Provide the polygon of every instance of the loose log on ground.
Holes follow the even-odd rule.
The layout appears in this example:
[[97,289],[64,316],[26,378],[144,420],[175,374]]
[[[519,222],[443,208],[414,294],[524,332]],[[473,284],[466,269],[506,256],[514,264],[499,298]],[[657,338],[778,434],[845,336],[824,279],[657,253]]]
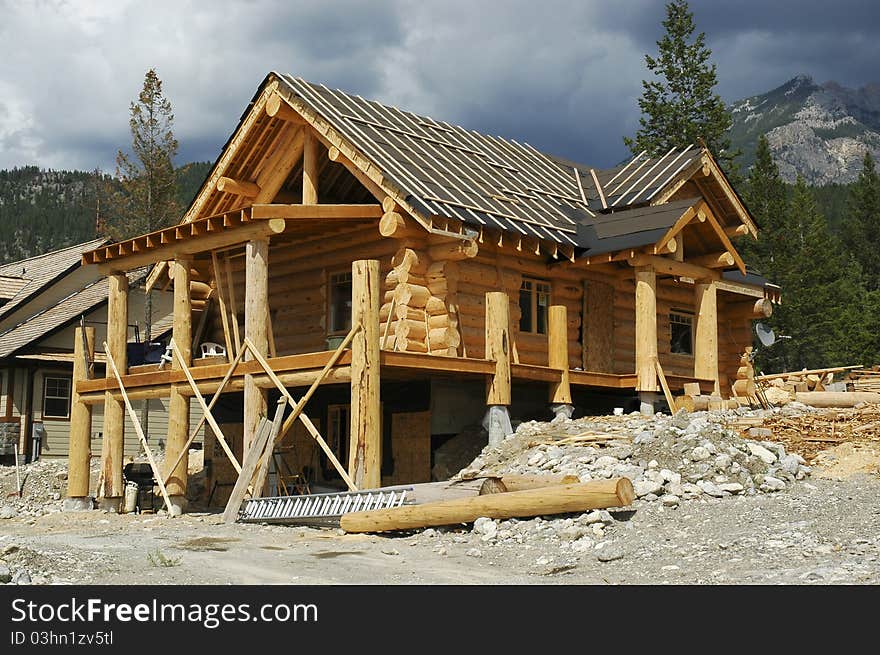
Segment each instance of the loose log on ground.
[[499,519],[567,513],[631,505],[634,495],[632,484],[628,478],[611,479],[493,494],[380,510],[343,514],[339,524],[346,532],[377,532],[406,529],[411,529],[471,522],[482,516]]
[[880,393],[860,391],[852,392],[808,391],[799,392],[795,395],[795,401],[814,407],[852,407],[859,403],[876,403],[880,404]]

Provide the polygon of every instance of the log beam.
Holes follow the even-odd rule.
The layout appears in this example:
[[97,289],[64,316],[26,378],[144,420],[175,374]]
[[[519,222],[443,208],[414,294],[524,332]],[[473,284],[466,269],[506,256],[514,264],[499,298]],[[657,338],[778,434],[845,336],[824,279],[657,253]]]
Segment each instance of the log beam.
[[697,280],[703,279],[710,280],[715,280],[721,277],[719,272],[702,266],[699,266],[684,262],[679,262],[669,258],[647,255],[636,255],[638,256],[628,259],[629,264],[634,267],[645,267],[649,266],[657,273],[691,278]]
[[636,373],[638,378],[637,390],[643,392],[654,392],[658,391],[657,377],[655,367],[655,362],[658,357],[657,324],[656,278],[655,270],[649,265],[635,269],[635,280],[636,284],[635,297],[635,327],[636,331],[635,346],[635,357]]
[[698,266],[709,268],[722,268],[732,266],[735,264],[734,256],[729,252],[726,251],[718,253],[713,253],[695,257],[690,259],[688,263]]
[[720,395],[720,389],[718,359],[717,291],[714,283],[695,283],[694,351],[694,376],[698,378],[710,379],[714,380],[714,395]]
[[559,382],[550,383],[550,402],[554,405],[572,405],[572,399],[569,380],[568,332],[567,323],[567,310],[565,305],[554,305],[549,308],[548,319],[548,364],[550,368],[559,370],[561,374]]
[[67,496],[71,498],[84,498],[89,496],[90,478],[89,466],[91,453],[92,406],[80,401],[80,395],[76,389],[76,383],[80,380],[88,379],[88,363],[94,361],[95,328],[91,326],[76,327],[74,337],[74,355],[72,379],[72,392],[70,416],[69,457]]
[[223,176],[218,179],[216,186],[217,191],[241,196],[247,198],[256,198],[262,189],[256,183],[244,180],[237,180],[233,178]]
[[427,236],[428,232],[419,224],[415,221],[406,217],[400,213],[395,211],[384,212],[379,222],[379,232],[383,237],[399,239],[412,238],[422,238]]
[[318,201],[319,174],[318,155],[320,144],[313,130],[305,127],[303,151],[302,201],[304,205],[316,205]]
[[352,263],[352,326],[360,326],[352,341],[349,467],[349,475],[358,489],[378,488],[381,484],[381,450],[382,442],[381,425],[379,315],[380,305],[380,268],[378,260],[358,260]]
[[[124,409],[123,402],[116,399],[110,391],[105,391],[105,402],[101,461],[102,481],[97,493],[103,500],[101,504],[105,509],[117,509],[124,492],[123,483],[124,429]],[[123,373],[127,369],[128,288],[128,279],[125,274],[118,273],[109,275],[107,339],[107,350]],[[112,371],[107,367],[106,377],[113,377]]]
[[304,125],[305,121],[302,116],[293,109],[279,94],[275,93],[268,98],[265,105],[265,109],[266,113],[270,118],[274,118],[297,124]]
[[[172,360],[172,370],[179,369],[181,360],[189,367],[192,357],[192,309],[190,291],[192,259],[180,258],[171,263],[171,268],[173,283],[173,317],[172,336],[180,357]],[[176,462],[188,439],[190,411],[190,397],[182,393],[178,385],[172,385],[169,402],[169,410],[166,447],[166,463]],[[173,505],[184,509],[188,479],[188,468],[186,459],[181,457],[174,471],[165,470],[162,478],[168,480],[167,489]]]
[[[257,239],[247,242],[245,260],[245,338],[250,340],[256,350],[264,357],[268,355],[268,272],[269,244],[268,239]],[[267,413],[266,392],[257,386],[253,374],[246,374],[244,381],[244,421],[243,452],[248,452],[255,437],[260,420]],[[252,353],[247,352],[245,360],[253,359]]]

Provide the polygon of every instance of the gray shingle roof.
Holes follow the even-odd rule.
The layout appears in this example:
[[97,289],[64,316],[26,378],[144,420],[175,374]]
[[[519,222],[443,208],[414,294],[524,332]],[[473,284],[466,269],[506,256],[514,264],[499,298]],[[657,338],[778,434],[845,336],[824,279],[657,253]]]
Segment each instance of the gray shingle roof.
[[82,253],[97,247],[106,242],[104,237],[87,242],[78,244],[23,260],[0,265],[0,276],[20,279],[22,283],[17,291],[8,302],[0,307],[0,318],[9,314],[49,284],[68,271],[79,266]]

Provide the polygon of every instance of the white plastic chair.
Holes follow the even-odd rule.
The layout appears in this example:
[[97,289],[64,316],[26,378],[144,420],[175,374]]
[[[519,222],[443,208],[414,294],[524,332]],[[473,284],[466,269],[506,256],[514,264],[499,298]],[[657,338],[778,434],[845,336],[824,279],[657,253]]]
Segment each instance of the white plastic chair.
[[204,342],[200,344],[201,352],[201,357],[225,357],[227,353],[226,354],[225,346],[214,342]]

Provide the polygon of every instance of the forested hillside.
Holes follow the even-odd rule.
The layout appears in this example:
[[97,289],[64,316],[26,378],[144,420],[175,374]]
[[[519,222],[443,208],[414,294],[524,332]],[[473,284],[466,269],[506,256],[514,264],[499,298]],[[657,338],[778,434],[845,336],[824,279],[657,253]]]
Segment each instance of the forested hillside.
[[[96,236],[96,221],[99,215],[106,219],[107,202],[102,200],[108,196],[108,187],[115,183],[110,176],[98,172],[46,170],[31,166],[7,170],[0,170],[0,263],[14,261],[91,239]],[[195,162],[177,168],[178,190],[178,202],[181,207],[187,207],[205,179],[211,164],[207,162]]]

